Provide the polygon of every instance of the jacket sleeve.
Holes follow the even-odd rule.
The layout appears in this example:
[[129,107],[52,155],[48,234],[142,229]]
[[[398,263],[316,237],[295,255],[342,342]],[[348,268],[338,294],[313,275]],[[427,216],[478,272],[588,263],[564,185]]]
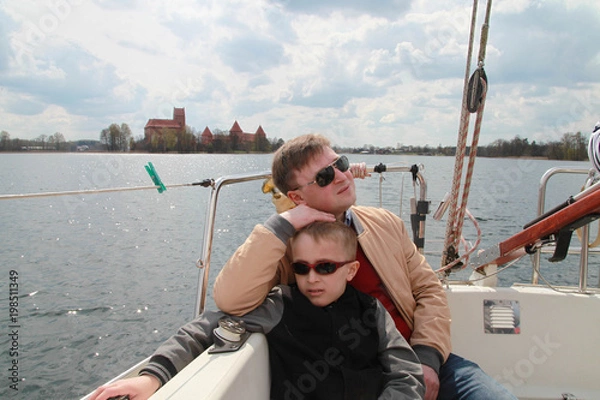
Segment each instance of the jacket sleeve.
[[[163,385],[171,379],[209,347],[214,343],[213,331],[218,325],[219,319],[227,314],[221,312],[207,311],[191,322],[181,327],[177,333],[164,342],[155,352],[150,359],[149,363],[141,370],[140,374],[148,374],[157,377]],[[265,300],[257,309],[241,318],[249,332],[258,332],[266,334],[282,320],[283,308],[282,287],[274,287]]]
[[294,280],[289,268],[289,263],[286,258],[287,242],[295,230],[291,224],[281,216],[275,214],[262,225],[256,225],[247,239],[234,253],[222,269],[216,279],[213,289],[213,296],[215,303],[220,310],[235,315],[244,315],[259,306],[265,299],[270,290],[279,283],[289,284]]
[[377,305],[376,319],[379,338],[379,359],[383,369],[384,375],[384,388],[379,398],[380,400],[395,399],[404,399],[411,400],[423,398],[425,391],[423,374],[420,362],[418,358],[410,346],[397,330],[391,317],[378,300]]
[[282,318],[284,309],[284,304],[282,295],[284,291],[289,291],[289,286],[278,285],[272,289],[263,303],[256,309],[240,318],[245,322],[247,331],[268,334],[275,326],[279,324]]
[[413,332],[410,339],[413,348],[422,363],[431,367],[439,374],[439,369],[447,358],[451,348],[450,313],[446,295],[439,279],[425,258],[417,249],[405,228],[404,223],[400,220],[404,233],[402,243],[403,252],[406,256],[412,293],[416,305],[414,309],[413,320]]
[[150,359],[149,363],[143,368],[140,374],[149,374],[159,378],[162,386],[209,347],[213,343],[212,330],[217,327],[218,320],[226,314],[219,312],[207,311],[194,320],[186,324],[179,329],[176,334],[172,336],[163,343],[159,347]]

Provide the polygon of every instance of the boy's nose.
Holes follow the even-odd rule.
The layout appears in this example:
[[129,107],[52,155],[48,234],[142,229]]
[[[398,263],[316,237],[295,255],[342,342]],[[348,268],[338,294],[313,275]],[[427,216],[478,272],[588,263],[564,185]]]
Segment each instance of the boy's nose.
[[310,268],[308,276],[308,281],[311,282],[315,282],[319,280],[319,274],[313,269],[315,268]]

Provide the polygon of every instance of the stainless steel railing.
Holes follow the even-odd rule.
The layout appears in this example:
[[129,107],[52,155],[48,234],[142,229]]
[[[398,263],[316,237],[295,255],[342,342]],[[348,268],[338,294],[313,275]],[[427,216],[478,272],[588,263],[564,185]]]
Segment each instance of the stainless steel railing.
[[[539,216],[544,214],[548,181],[554,176],[561,174],[571,174],[588,175],[583,188],[587,188],[593,184],[595,179],[595,175],[594,170],[582,168],[555,167],[547,170],[540,180],[540,185],[538,193],[538,202],[537,209]],[[582,293],[588,291],[587,275],[588,275],[589,235],[589,224],[582,226],[581,237],[580,261],[579,280],[578,290]],[[538,284],[540,275],[540,263],[541,251],[536,251],[533,257],[532,284]],[[600,287],[600,276],[598,286]]]
[[[198,288],[194,311],[194,316],[204,311],[206,304],[206,299],[208,291],[208,285],[211,263],[212,245],[213,245],[215,221],[220,191],[223,187],[234,184],[258,180],[263,180],[271,177],[270,171],[242,174],[226,176],[213,180],[209,186],[211,190],[209,202],[207,207],[204,231],[203,244],[201,254],[195,265],[199,268],[198,283],[197,288]],[[419,183],[420,189],[419,193],[420,201],[426,201],[427,186],[424,177],[420,172],[416,172],[415,176]],[[386,166],[384,172],[390,172],[413,173],[413,167],[407,166]],[[375,167],[367,166],[367,172],[371,174],[380,173],[381,165]],[[379,192],[381,205],[381,192],[382,181],[380,178],[379,183],[380,188]],[[421,221],[420,231],[424,233],[424,221]]]

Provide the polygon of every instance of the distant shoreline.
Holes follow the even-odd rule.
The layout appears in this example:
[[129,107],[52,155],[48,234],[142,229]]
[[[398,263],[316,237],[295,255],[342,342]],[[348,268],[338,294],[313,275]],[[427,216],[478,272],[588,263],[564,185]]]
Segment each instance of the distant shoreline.
[[[76,151],[63,151],[41,150],[30,150],[26,151],[10,151],[0,152],[0,155],[5,154],[96,154],[118,154],[125,155],[129,154],[168,155],[190,155],[194,154],[201,155],[236,155],[259,154],[273,154],[273,152],[266,153],[258,152],[241,152],[219,153],[198,152],[192,153],[167,152],[163,153],[155,153],[143,151],[115,152],[111,152],[98,150]],[[453,155],[440,155],[409,153],[395,153],[381,154],[371,153],[367,154],[353,153],[348,153],[346,154],[367,155],[379,155],[394,156],[392,155],[405,156],[442,157],[456,157]],[[507,156],[503,157],[499,156],[493,156],[491,157],[478,155],[477,158],[521,159],[526,160],[552,160],[548,157],[544,156]],[[556,159],[554,161],[574,161],[576,160]],[[588,161],[587,159],[585,160],[578,160],[581,161]]]

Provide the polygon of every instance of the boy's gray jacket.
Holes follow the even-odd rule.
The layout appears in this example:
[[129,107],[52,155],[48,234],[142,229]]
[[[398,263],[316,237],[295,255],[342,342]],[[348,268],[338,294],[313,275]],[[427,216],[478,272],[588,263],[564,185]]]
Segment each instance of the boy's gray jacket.
[[[421,399],[425,391],[423,381],[422,371],[419,360],[414,352],[397,330],[393,321],[382,305],[377,300],[374,315],[370,320],[377,332],[378,341],[377,350],[377,358],[383,372],[383,390],[378,399]],[[210,346],[213,342],[213,331],[218,325],[218,320],[227,314],[209,311],[179,329],[177,333],[162,344],[152,356],[148,365],[142,370],[141,374],[150,374],[155,376],[164,384]],[[284,296],[288,299],[293,288],[281,284],[273,289],[261,306],[240,318],[245,322],[247,330],[251,332],[259,332],[267,335],[271,352],[271,345],[269,334],[281,324],[285,309]]]

